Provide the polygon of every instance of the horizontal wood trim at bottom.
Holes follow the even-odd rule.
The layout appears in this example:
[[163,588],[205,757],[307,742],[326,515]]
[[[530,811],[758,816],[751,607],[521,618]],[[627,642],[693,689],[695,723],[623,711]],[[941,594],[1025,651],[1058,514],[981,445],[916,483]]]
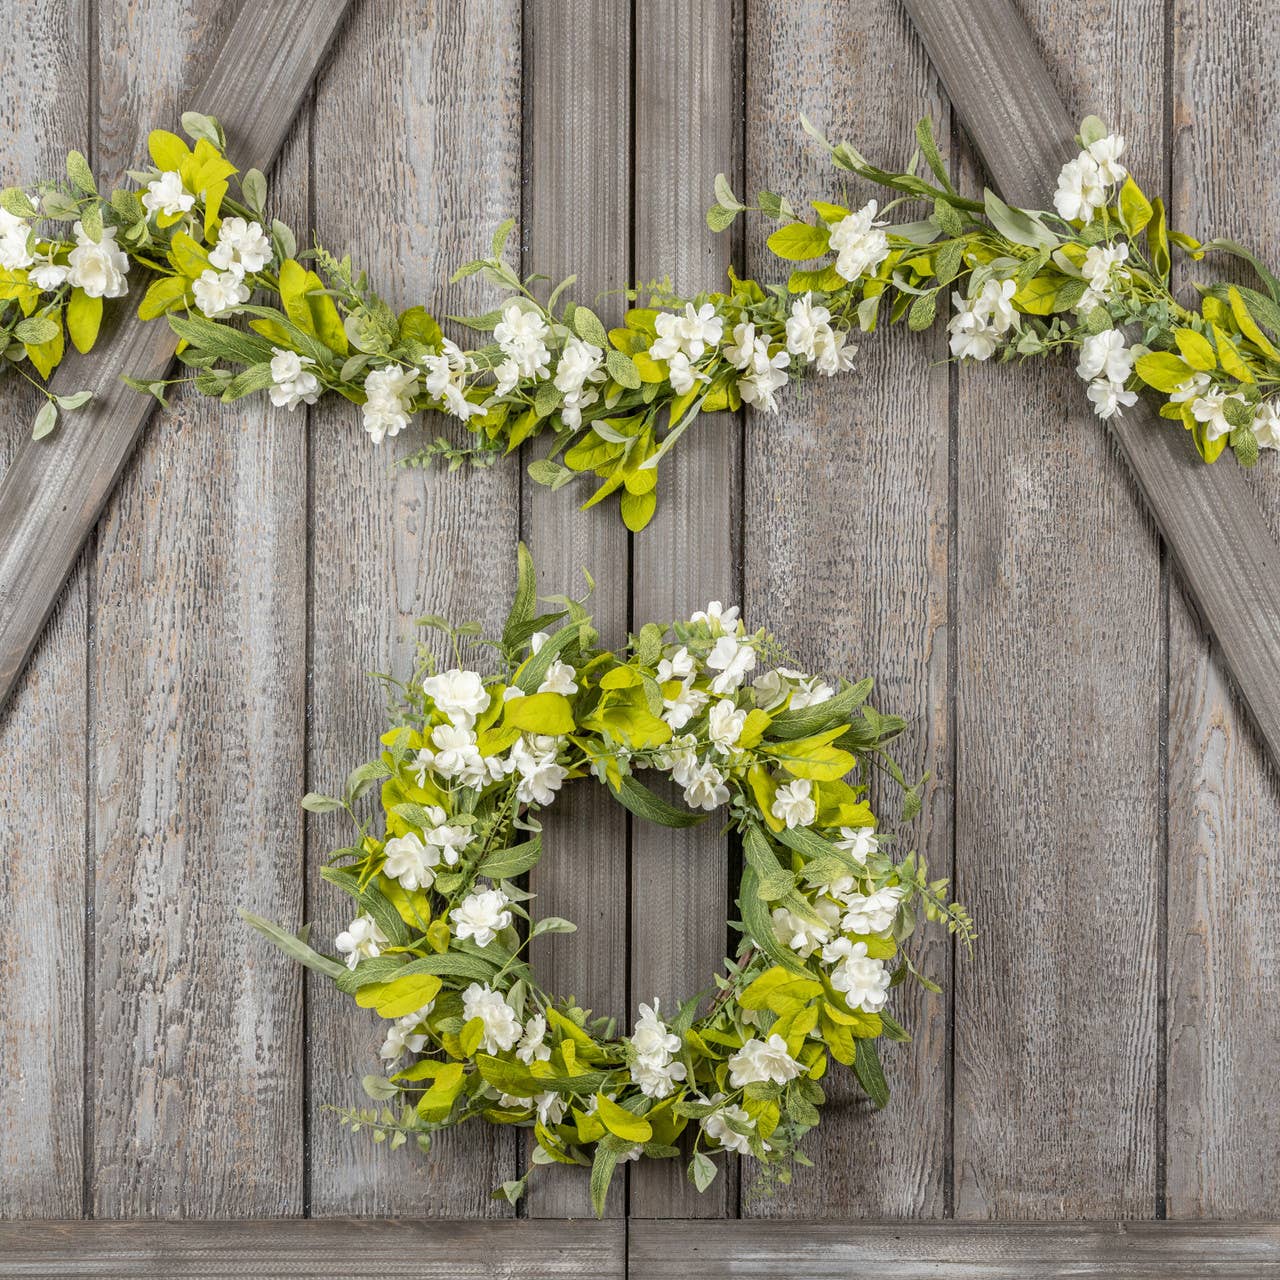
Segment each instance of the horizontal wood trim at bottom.
[[301,1278],[328,1280],[401,1275],[434,1280],[556,1280],[563,1277],[585,1277],[591,1280],[624,1280],[626,1235],[622,1221],[561,1220],[451,1221],[358,1219],[286,1219],[242,1221],[28,1221],[0,1222],[0,1278],[128,1278],[132,1280],[197,1280]]
[[1280,1280],[1280,1224],[1203,1222],[907,1223],[632,1219],[630,1224],[573,1219],[462,1221],[354,1219],[157,1222],[115,1221],[21,1221],[0,1223],[0,1278],[76,1277],[142,1280],[303,1277],[330,1278],[405,1274],[432,1280],[537,1280],[584,1276],[596,1280],[731,1280],[863,1280],[1038,1280],[1099,1277],[1129,1280]]
[[1197,1222],[911,1223],[807,1222],[776,1220],[675,1222],[631,1220],[628,1280],[657,1280],[694,1275],[699,1280],[865,1280],[1050,1280],[1057,1277],[1156,1280],[1280,1279],[1280,1224]]

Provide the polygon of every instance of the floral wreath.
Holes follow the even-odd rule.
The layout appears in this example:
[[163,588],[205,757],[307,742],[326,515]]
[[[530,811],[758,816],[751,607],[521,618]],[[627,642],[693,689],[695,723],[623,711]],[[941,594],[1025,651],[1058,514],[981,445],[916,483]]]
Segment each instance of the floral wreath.
[[[853,330],[874,331],[881,309],[917,330],[933,325],[941,292],[951,290],[950,349],[956,360],[1010,359],[1074,350],[1089,399],[1102,419],[1123,412],[1144,385],[1163,396],[1160,415],[1184,423],[1204,461],[1213,462],[1228,444],[1241,465],[1253,465],[1261,447],[1280,448],[1280,406],[1269,394],[1280,378],[1280,282],[1256,256],[1228,239],[1202,243],[1168,227],[1163,203],[1146,197],[1120,160],[1126,143],[1092,116],[1081,124],[1079,155],[1062,167],[1052,213],[1011,208],[988,189],[979,203],[953,188],[927,120],[917,127],[919,151],[904,173],[877,169],[846,143],[832,146],[805,121],[839,167],[902,194],[883,209],[813,201],[814,222],[803,221],[786,197],[762,191],[752,209],[782,223],[767,242],[780,260],[817,264],[792,269],[785,285],[766,286],[729,274],[727,290],[685,298],[664,283],[631,289],[624,326],[607,330],[593,310],[566,299],[572,276],[542,300],[502,257],[513,223],[498,228],[489,258],[464,264],[453,280],[480,273],[509,295],[494,311],[459,322],[486,337],[482,346],[463,351],[420,305],[396,314],[352,265],[318,245],[301,253],[290,227],[266,215],[266,179],[255,169],[242,174],[233,199],[223,131],[213,118],[187,112],[182,123],[195,145],[160,130],[148,138],[153,167],[129,175],[143,187],[100,194],[83,154],[69,154],[66,181],[0,193],[0,318],[11,363],[30,362],[46,379],[62,358],[66,336],[83,352],[97,337],[104,299],[124,295],[133,263],[155,273],[138,310],[144,320],[167,316],[197,391],[231,401],[265,389],[274,404],[293,410],[331,391],[360,405],[365,429],[375,444],[398,434],[421,409],[439,410],[463,422],[476,441],[464,449],[442,437],[400,460],[405,464],[489,465],[533,436],[550,436],[551,451],[528,467],[533,480],[558,488],[588,471],[601,481],[585,506],[616,493],[628,528],[643,529],[656,507],[657,464],[701,413],[741,407],[776,413],[778,390],[808,373],[832,376],[853,367]],[[1244,257],[1255,269],[1266,292],[1218,281],[1201,287],[1198,310],[1183,307],[1170,291],[1173,247],[1197,260],[1213,249]],[[33,430],[40,437],[90,395],[47,393]],[[707,222],[722,231],[745,209],[721,174]],[[904,201],[931,205],[923,221],[890,223],[886,216]],[[168,381],[130,378],[164,403]],[[71,236],[40,230],[45,222],[71,223]],[[935,181],[915,174],[921,153]]]
[[[534,1129],[530,1172],[494,1192],[516,1202],[538,1164],[587,1165],[597,1214],[617,1164],[634,1159],[676,1157],[680,1133],[694,1125],[689,1179],[704,1191],[725,1152],[754,1156],[772,1180],[787,1179],[802,1136],[817,1124],[829,1059],[848,1065],[877,1107],[888,1097],[875,1041],[910,1037],[885,1009],[892,986],[917,971],[901,948],[922,913],[969,941],[973,922],[914,852],[895,859],[853,774],[879,764],[906,792],[904,819],[919,809],[919,785],[910,789],[885,747],[904,725],[867,705],[871,681],[835,686],[786,666],[771,635],[747,632],[737,613],[714,602],[687,622],[644,625],[620,654],[601,650],[582,602],[554,597],[555,611],[537,616],[533,563],[521,545],[517,594],[500,640],[484,639],[475,625],[424,619],[447,633],[458,665],[440,672],[424,646],[411,681],[391,684],[392,720],[380,758],[351,772],[342,798],[309,794],[302,803],[310,812],[346,811],[356,827],[353,842],[331,855],[322,875],[353,898],[356,913],[328,957],[276,925],[248,917],[268,938],[385,1019],[380,1054],[390,1074],[365,1077],[365,1089],[382,1107],[341,1111],[345,1122],[397,1147],[412,1137],[426,1150],[435,1131],[476,1119]],[[515,883],[542,855],[538,811],[551,806],[567,780],[592,776],[633,814],[670,827],[690,826],[718,810],[742,840],[741,945],[713,984],[672,1011],[644,1003],[630,1036],[567,997],[543,991],[523,951],[534,937],[576,928],[568,920],[530,915],[531,894]],[[669,803],[638,779],[648,769],[671,776],[688,808]],[[501,656],[498,673],[486,677],[466,667],[463,651],[480,645]],[[358,813],[360,799],[380,782],[384,836]]]

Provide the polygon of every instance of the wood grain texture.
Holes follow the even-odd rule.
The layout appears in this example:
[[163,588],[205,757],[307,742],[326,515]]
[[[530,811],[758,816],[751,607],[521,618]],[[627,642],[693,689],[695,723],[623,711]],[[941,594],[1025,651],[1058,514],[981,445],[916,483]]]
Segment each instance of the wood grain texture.
[[[940,336],[910,334],[904,326],[865,337],[855,372],[829,381],[816,377],[783,393],[779,417],[748,414],[744,509],[745,615],[753,626],[769,626],[803,669],[877,679],[873,703],[912,722],[896,751],[907,773],[933,772],[921,823],[903,834],[944,875],[950,851],[948,656],[948,379]],[[777,190],[801,207],[810,199],[840,200],[844,189],[825,156],[805,141],[797,116],[797,86],[804,86],[803,109],[835,137],[850,137],[873,154],[909,154],[915,120],[925,105],[936,116],[943,110],[931,72],[899,9],[888,0],[865,7],[779,1],[752,5],[747,26],[746,191]],[[911,995],[895,1009],[917,1037],[910,1047],[891,1046],[884,1058],[893,1098],[884,1114],[873,1114],[849,1072],[837,1066],[822,1083],[829,1096],[821,1127],[804,1144],[817,1169],[797,1169],[793,1184],[767,1199],[753,1197],[744,1182],[743,1214],[752,1216],[935,1215],[943,1213],[946,1154],[946,1001]],[[782,268],[762,244],[770,226],[751,223],[746,264],[749,274],[777,279]],[[946,984],[949,946],[927,946],[919,959]],[[890,787],[872,794],[890,832],[900,807]],[[876,193],[856,186],[846,192],[855,207]]]
[[[35,940],[33,947],[6,948],[0,965],[0,1216],[78,1216],[82,1203],[83,1016],[86,618],[87,590],[84,562],[79,558],[52,612],[39,657],[19,679],[7,708],[0,708],[0,881],[0,917],[14,936]],[[67,149],[85,143],[89,110],[88,5],[49,0],[28,0],[10,7],[9,23],[27,37],[0,50],[0,77],[6,88],[0,144],[0,166],[9,182],[30,174],[59,171]],[[43,398],[19,377],[8,376],[0,390],[0,467],[8,464],[25,439]]]
[[[669,278],[678,293],[723,288],[733,238],[711,233],[704,218],[717,172],[739,185],[741,138],[739,111],[742,48],[733,0],[664,0],[638,7],[635,38],[636,116],[633,127],[636,147],[635,277],[640,280]],[[710,600],[739,601],[740,571],[736,551],[742,496],[740,418],[725,414],[700,419],[668,459],[660,481],[659,506],[652,524],[634,540],[632,611],[636,624],[687,617]],[[637,1003],[658,997],[667,1012],[710,983],[726,954],[729,848],[714,816],[702,826],[678,831],[632,820],[631,913],[631,990],[633,1018]],[[706,1194],[699,1194],[686,1177],[687,1159],[638,1163],[631,1170],[629,1213],[643,1217],[722,1216],[737,1199],[733,1176],[720,1176]]]
[[[71,351],[51,381],[54,393],[92,390],[93,403],[62,419],[55,434],[41,441],[23,440],[0,483],[0,706],[6,699],[155,404],[119,381],[120,371],[153,372],[167,367],[177,342],[166,324],[138,321],[128,302],[111,307],[96,349],[87,357]],[[198,10],[167,7],[157,24],[170,39],[148,72],[178,89],[172,110],[196,109],[216,116],[224,123],[241,167],[267,167],[277,152],[348,0],[278,0],[272,5],[243,4],[237,13],[220,5],[227,43],[203,45],[204,64],[185,62],[182,51]],[[161,117],[155,101],[145,102],[143,134],[129,137],[121,132],[143,98],[140,82],[122,87],[120,103],[106,97],[101,145],[124,166],[138,164],[145,155],[145,132],[176,117]],[[146,4],[137,10],[139,16],[155,12]],[[127,57],[127,48],[107,52]]]
[[[437,314],[475,314],[492,306],[492,293],[473,279],[457,289],[446,283],[458,263],[488,253],[493,229],[520,208],[520,10],[514,0],[467,3],[364,4],[355,9],[317,91],[313,129],[317,230],[322,242],[349,252],[378,277],[373,284],[397,310],[420,302]],[[386,720],[383,692],[367,673],[387,670],[404,679],[414,665],[415,619],[427,613],[482,621],[491,634],[501,627],[515,583],[519,477],[514,465],[458,474],[392,468],[392,462],[440,433],[464,440],[459,424],[435,416],[378,449],[370,444],[355,407],[339,401],[314,410],[312,465],[311,697],[309,787],[333,792],[355,764],[375,756]],[[379,1068],[380,1022],[322,980],[309,980],[311,1207],[313,1214],[406,1213],[476,1218],[512,1212],[489,1192],[517,1173],[514,1132],[476,1123],[439,1137],[429,1157],[410,1149],[395,1153],[342,1129],[324,1105],[366,1105],[359,1078]],[[325,946],[350,918],[349,899],[320,880],[319,868],[327,852],[350,838],[335,819],[312,817],[308,832],[309,913]]]
[[1280,1228],[1273,1224],[1079,1222],[1070,1224],[840,1223],[774,1221],[770,1222],[632,1223],[630,1229],[629,1280],[662,1280],[675,1275],[697,1275],[702,1280],[772,1280],[779,1276],[802,1276],[807,1280],[844,1280],[871,1275],[888,1280],[1055,1280],[1122,1277],[1126,1280],[1260,1280],[1280,1274]]
[[[1211,633],[1253,719],[1255,730],[1273,765],[1280,762],[1280,610],[1280,547],[1238,465],[1204,466],[1184,435],[1158,418],[1148,398],[1108,424],[1179,569],[1182,588]],[[1071,154],[1077,121],[1065,108],[1049,72],[1028,29],[1011,0],[977,0],[960,7],[943,0],[904,0],[962,120],[979,147],[986,168],[1006,199],[1031,208],[1049,203],[1061,162]],[[1137,11],[1149,15],[1140,25],[1133,20],[1134,5],[1099,4],[1099,25],[1088,33],[1098,52],[1088,65],[1080,63],[1080,84],[1093,86],[1100,76],[1127,88],[1131,75],[1150,77],[1163,44],[1163,9],[1146,5]],[[1144,145],[1156,138],[1150,121],[1163,117],[1161,99],[1148,96],[1149,110],[1129,117],[1142,123],[1134,137]],[[1065,21],[1060,69],[1067,70],[1066,50],[1087,44]],[[1136,40],[1148,42],[1139,62],[1128,62],[1124,49]],[[1087,89],[1092,100],[1105,99],[1098,86]]]
[[[1280,861],[1280,782],[1232,685],[1219,649],[1176,590],[1170,598],[1168,1069],[1168,1213],[1191,1217],[1273,1216],[1280,1212],[1280,1090],[1273,1065],[1280,1047],[1280,898],[1271,869]],[[1277,121],[1279,35],[1270,8],[1255,2],[1222,8],[1193,0],[1181,0],[1173,7],[1171,86],[1173,136],[1171,221],[1176,226],[1237,239],[1274,260],[1280,235],[1280,198],[1258,157],[1268,154]],[[1273,534],[1280,532],[1280,459],[1266,453],[1247,482]],[[1184,269],[1183,283],[1208,277],[1207,262]],[[1232,269],[1229,258],[1211,259],[1213,273]],[[1236,279],[1253,283],[1246,271],[1230,271]]]
[[[95,636],[91,674],[93,820],[91,849],[95,880],[91,1070],[93,1211],[104,1216],[187,1217],[296,1213],[302,1211],[302,980],[288,959],[256,945],[237,908],[292,919],[301,905],[302,816],[290,801],[304,785],[306,418],[271,409],[262,397],[230,408],[182,388],[159,429],[146,434],[102,517],[94,562]],[[232,13],[216,2],[186,5],[179,23],[166,0],[142,3],[99,4],[100,95],[112,108],[99,145],[101,167],[116,176],[135,163],[148,128],[184,109],[197,68],[208,65],[232,30]],[[305,220],[306,131],[268,174],[281,216],[297,225]]]
[[[955,1207],[961,1217],[1149,1216],[1156,1204],[1160,831],[1161,569],[1158,543],[1114,447],[1093,422],[1072,369],[1052,364],[1020,367],[1013,413],[1004,369],[961,369],[957,410],[958,507],[956,860],[959,892],[984,926],[974,961],[957,965],[955,1015]],[[1158,180],[1161,151],[1144,122],[1159,116],[1162,100],[1161,8],[1154,3],[1120,16],[1107,1],[1090,4],[1070,15],[1037,1],[1023,6],[1071,102],[1071,120],[1094,109],[1145,142],[1144,161]],[[1044,76],[1040,56],[1013,39],[1023,20],[1010,6],[979,4],[965,38],[937,6],[912,3],[930,50],[946,40],[941,70],[959,120],[973,133],[997,183],[1014,199],[1030,200],[1025,177],[1005,153],[1033,137]],[[956,45],[966,39],[989,59],[981,76],[999,82],[1004,102],[1015,102],[1017,144],[993,138],[989,104],[957,78]],[[1109,981],[1100,985],[1078,956],[1108,954]],[[1102,1125],[1086,1119],[1123,1098],[1123,1121]],[[1032,151],[1037,166],[1057,172],[1058,159]],[[1081,1030],[1112,1027],[1101,1039]]]
[[[630,277],[631,5],[625,0],[586,0],[573,6],[542,0],[525,11],[525,275],[536,272],[558,279],[577,273],[573,297],[597,310],[607,325],[619,323],[625,303],[616,293]],[[625,811],[602,789],[586,779],[564,792],[545,821],[544,856],[530,877],[538,914],[565,916],[578,924],[577,934],[543,936],[530,949],[541,983],[549,992],[574,993],[581,1004],[600,1014],[625,1018],[628,1006],[628,831]],[[597,582],[590,603],[604,645],[621,644],[628,628],[628,536],[612,500],[584,512],[574,509],[591,491],[580,486],[554,493],[525,479],[523,530],[538,567],[540,593],[583,594],[585,567]],[[539,1171],[529,1192],[528,1211],[533,1216],[575,1216],[591,1212],[585,1170],[549,1165]],[[618,1176],[609,1200],[609,1214],[622,1213],[624,1178]],[[525,449],[526,461],[545,452],[545,441]]]
[[176,1276],[200,1280],[252,1277],[256,1280],[350,1280],[351,1276],[404,1274],[427,1280],[554,1280],[576,1276],[591,1280],[622,1280],[625,1275],[625,1230],[622,1223],[414,1221],[363,1218],[303,1221],[243,1221],[212,1223],[48,1223],[34,1229],[26,1224],[0,1225],[0,1279],[79,1276],[87,1280],[171,1280]]

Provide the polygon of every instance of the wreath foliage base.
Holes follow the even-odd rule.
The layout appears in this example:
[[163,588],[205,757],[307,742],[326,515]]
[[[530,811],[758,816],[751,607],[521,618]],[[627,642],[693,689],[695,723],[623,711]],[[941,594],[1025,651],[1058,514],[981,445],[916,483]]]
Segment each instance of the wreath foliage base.
[[[771,1178],[787,1179],[803,1135],[817,1124],[830,1060],[849,1066],[876,1106],[888,1099],[876,1043],[909,1036],[887,1011],[890,987],[916,971],[901,949],[920,914],[968,937],[972,924],[914,853],[894,857],[865,796],[866,774],[874,764],[904,788],[909,819],[919,799],[885,749],[904,723],[869,706],[870,681],[832,684],[789,667],[771,635],[747,631],[734,610],[714,603],[685,622],[644,625],[620,653],[601,649],[583,602],[560,598],[539,616],[532,561],[521,546],[518,592],[501,638],[486,639],[478,626],[423,620],[446,635],[456,664],[439,672],[425,644],[413,679],[391,686],[392,717],[379,758],[352,771],[341,796],[307,795],[307,810],[347,812],[355,838],[331,856],[322,874],[352,898],[356,914],[328,956],[273,924],[250,920],[279,945],[384,1019],[383,1073],[364,1080],[377,1107],[343,1111],[345,1122],[397,1147],[412,1137],[425,1149],[434,1131],[473,1120],[533,1129],[532,1164],[588,1165],[597,1212],[619,1162],[679,1156],[681,1135],[691,1130],[689,1177],[705,1190],[725,1152],[753,1156]],[[566,994],[544,991],[526,954],[532,938],[575,929],[571,921],[531,914],[532,893],[518,884],[543,854],[538,812],[551,806],[564,783],[591,777],[636,816],[675,828],[717,817],[742,839],[741,945],[704,991],[671,1010],[645,1004],[628,1036]],[[685,803],[675,804],[646,784],[651,771],[672,777]],[[480,651],[499,659],[488,677],[468,666],[464,654]],[[529,1175],[495,1193],[518,1199]],[[380,822],[362,815],[376,787]]]

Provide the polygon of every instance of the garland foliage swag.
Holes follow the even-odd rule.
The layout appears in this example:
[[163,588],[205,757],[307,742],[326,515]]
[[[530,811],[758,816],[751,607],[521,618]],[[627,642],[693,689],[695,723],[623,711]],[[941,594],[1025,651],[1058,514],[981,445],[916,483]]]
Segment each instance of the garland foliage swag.
[[[354,915],[327,956],[278,926],[248,917],[269,938],[383,1019],[385,1073],[364,1079],[375,1106],[343,1111],[344,1122],[396,1147],[414,1138],[425,1150],[437,1130],[476,1120],[533,1129],[531,1170],[494,1193],[516,1201],[537,1165],[587,1165],[597,1213],[619,1162],[677,1157],[682,1133],[692,1130],[689,1179],[703,1191],[728,1152],[756,1158],[770,1182],[788,1179],[804,1133],[817,1125],[830,1060],[848,1066],[876,1106],[888,1098],[876,1043],[910,1038],[886,1008],[894,986],[912,975],[931,987],[903,949],[920,916],[970,940],[973,922],[914,852],[895,856],[865,797],[865,775],[876,765],[905,790],[904,819],[912,818],[920,799],[886,749],[905,723],[868,705],[871,681],[831,683],[788,666],[774,639],[715,602],[686,621],[644,625],[621,652],[602,650],[582,602],[559,597],[539,616],[532,562],[522,545],[516,598],[500,638],[434,617],[423,622],[446,633],[457,665],[441,672],[424,644],[412,679],[388,683],[391,718],[378,758],[352,771],[341,796],[307,795],[303,806],[314,812],[345,811],[354,826],[351,842],[331,855],[322,874],[352,899]],[[703,991],[672,1010],[643,1003],[629,1036],[564,995],[542,989],[525,950],[539,935],[574,931],[569,920],[531,914],[532,894],[518,883],[544,853],[538,814],[574,779],[592,779],[635,815],[673,828],[717,816],[743,841],[739,948]],[[674,805],[641,780],[648,772],[670,776],[685,803]],[[377,822],[364,812],[373,787],[380,787]],[[466,665],[469,654],[487,654],[488,675]]]
[[[217,120],[188,112],[182,122],[194,145],[165,130],[149,135],[152,167],[129,174],[140,187],[102,194],[82,154],[69,154],[66,179],[0,193],[0,320],[8,361],[48,377],[70,342],[83,352],[96,341],[105,300],[124,295],[134,265],[151,273],[138,314],[170,323],[196,389],[229,402],[265,390],[275,404],[292,410],[332,391],[360,406],[364,428],[376,444],[400,433],[422,409],[458,418],[473,438],[467,448],[441,437],[403,458],[405,464],[489,465],[533,437],[549,439],[549,451],[528,468],[534,480],[558,488],[587,473],[599,481],[586,506],[616,494],[628,528],[642,529],[655,510],[658,463],[703,413],[749,406],[771,414],[788,382],[852,369],[858,332],[870,333],[886,317],[925,330],[952,304],[948,342],[956,360],[1015,359],[1070,351],[1098,416],[1121,414],[1145,387],[1161,398],[1160,415],[1184,425],[1206,463],[1228,447],[1246,467],[1280,441],[1280,280],[1252,253],[1227,239],[1202,242],[1169,227],[1161,200],[1147,198],[1121,161],[1126,141],[1090,116],[1081,125],[1079,154],[1062,168],[1051,212],[1018,210],[987,190],[980,201],[964,197],[952,185],[927,119],[917,128],[919,150],[902,173],[877,168],[846,143],[831,146],[805,121],[839,168],[896,193],[887,206],[813,202],[806,218],[784,196],[762,191],[750,209],[778,222],[768,248],[791,267],[785,283],[766,286],[730,273],[725,290],[684,297],[665,284],[633,288],[623,326],[607,330],[593,310],[569,299],[572,276],[544,294],[541,277],[522,279],[503,257],[512,224],[499,227],[488,258],[463,264],[454,279],[481,273],[507,295],[493,311],[458,321],[483,339],[473,350],[460,349],[421,305],[396,314],[352,264],[318,244],[301,251],[289,226],[268,216],[266,180],[256,169],[238,175]],[[1255,268],[1262,290],[1216,281],[1197,286],[1197,306],[1186,306],[1170,291],[1174,251],[1197,261],[1213,250],[1241,256]],[[33,430],[40,437],[90,397],[48,393]],[[746,208],[721,175],[707,221],[722,231]],[[129,381],[164,401],[170,382],[142,376]],[[889,219],[905,203],[927,211],[915,222]]]

